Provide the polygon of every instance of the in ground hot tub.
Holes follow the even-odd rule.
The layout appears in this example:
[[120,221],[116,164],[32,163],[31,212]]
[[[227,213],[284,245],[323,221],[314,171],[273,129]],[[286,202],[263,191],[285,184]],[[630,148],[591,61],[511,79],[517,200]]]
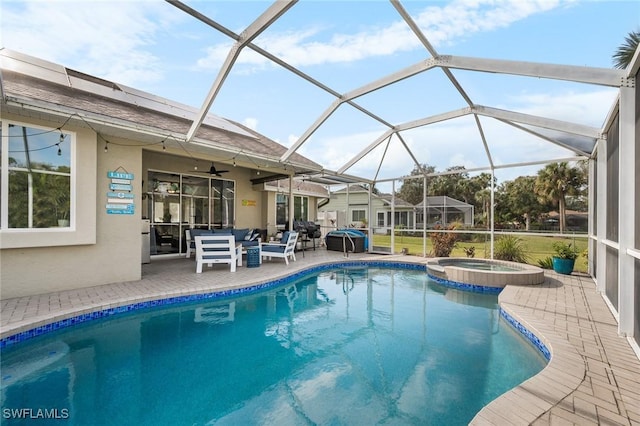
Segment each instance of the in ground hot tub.
[[430,277],[456,285],[465,286],[479,286],[499,290],[508,284],[517,285],[534,285],[541,284],[545,281],[544,271],[540,268],[532,265],[498,260],[459,258],[437,258],[427,262],[427,272]]

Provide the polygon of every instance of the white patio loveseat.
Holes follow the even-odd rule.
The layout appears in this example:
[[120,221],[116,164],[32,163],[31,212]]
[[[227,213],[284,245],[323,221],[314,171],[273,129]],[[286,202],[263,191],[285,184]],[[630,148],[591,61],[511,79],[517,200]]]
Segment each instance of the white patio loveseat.
[[236,272],[236,266],[242,266],[242,246],[236,243],[233,235],[203,235],[194,237],[196,251],[195,255],[196,261],[196,273],[201,273],[203,264],[212,265],[218,263],[229,264],[231,272]]

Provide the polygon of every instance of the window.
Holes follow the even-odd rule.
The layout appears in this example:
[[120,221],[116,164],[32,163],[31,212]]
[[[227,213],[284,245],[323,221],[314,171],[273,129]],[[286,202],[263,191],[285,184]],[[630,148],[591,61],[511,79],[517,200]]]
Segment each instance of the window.
[[218,228],[222,228],[233,227],[235,215],[234,209],[235,203],[235,182],[226,180],[216,179],[211,179],[211,216],[214,226]]
[[355,222],[362,222],[366,220],[366,210],[352,210],[352,221]]
[[[397,227],[402,227],[409,228],[413,227],[413,217],[412,212],[404,211],[395,211],[394,214],[394,225]],[[390,227],[391,224],[391,212],[387,212],[387,220]]]
[[294,220],[301,220],[308,221],[308,197],[294,196]]
[[[289,220],[289,212],[288,195],[282,194],[276,194],[276,221],[277,225],[286,226]],[[294,220],[308,220],[309,205],[309,201],[308,197],[298,196],[294,196]]]
[[288,197],[283,194],[276,194],[276,221],[277,225],[285,225],[288,221]]
[[30,127],[11,123],[3,123],[2,128],[2,139],[0,185],[2,192],[0,229],[24,229],[37,228],[70,227],[72,216],[71,202],[72,194],[72,156],[75,138],[73,134],[50,129]]

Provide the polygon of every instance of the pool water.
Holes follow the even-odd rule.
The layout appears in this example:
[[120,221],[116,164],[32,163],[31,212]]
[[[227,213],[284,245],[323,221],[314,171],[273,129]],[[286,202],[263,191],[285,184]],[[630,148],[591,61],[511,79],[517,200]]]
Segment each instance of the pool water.
[[[424,271],[375,268],[339,268],[313,273],[286,286],[248,296],[147,310],[84,324],[3,349],[1,365],[3,410],[24,408],[67,410],[69,424],[205,424],[238,425],[253,424],[296,425],[319,424],[433,424],[466,425],[482,407],[501,394],[539,372],[547,363],[542,355],[498,315],[497,296],[465,292],[440,286],[426,277]],[[20,423],[2,418],[6,424]]]
[[511,271],[513,272],[522,270],[517,268],[497,263],[493,263],[488,261],[478,261],[453,260],[449,261],[442,261],[439,263],[443,266],[456,266],[458,267],[476,270],[497,271],[503,271],[501,272]]

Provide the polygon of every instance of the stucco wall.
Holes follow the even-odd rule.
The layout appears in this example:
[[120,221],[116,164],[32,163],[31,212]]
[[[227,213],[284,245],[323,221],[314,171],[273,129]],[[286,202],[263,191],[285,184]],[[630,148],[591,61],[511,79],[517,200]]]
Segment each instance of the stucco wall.
[[[65,126],[65,130],[77,130],[76,219],[75,228],[67,231],[53,230],[41,230],[2,231],[1,238],[16,238],[16,232],[26,234],[32,239],[42,239],[50,241],[53,246],[4,248],[0,252],[0,295],[1,299],[87,287],[113,282],[137,280],[141,277],[140,199],[141,148],[114,145],[119,141],[113,138],[107,153],[103,152],[104,142],[91,130]],[[136,208],[135,215],[106,215],[106,194],[109,190],[107,172],[120,167],[136,176],[133,182]],[[73,242],[73,238],[67,241],[57,241],[58,245],[46,235],[56,232],[61,233],[91,235],[90,241]],[[55,126],[44,122],[31,122],[35,124]]]

